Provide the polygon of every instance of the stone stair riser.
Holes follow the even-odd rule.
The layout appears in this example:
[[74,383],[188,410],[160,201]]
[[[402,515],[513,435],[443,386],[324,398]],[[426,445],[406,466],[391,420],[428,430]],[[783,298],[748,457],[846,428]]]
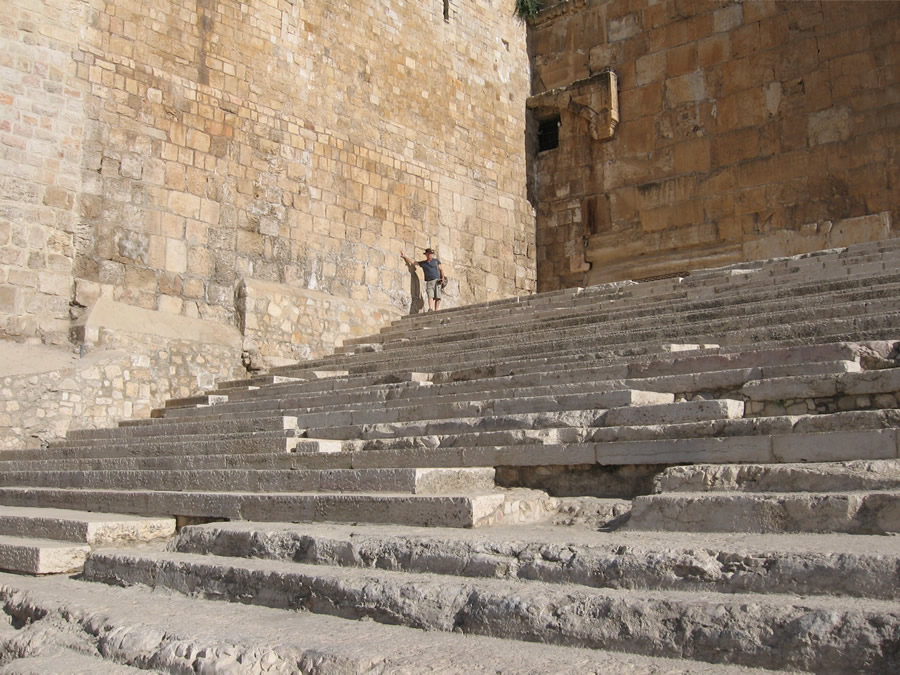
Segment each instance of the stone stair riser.
[[[852,667],[860,659],[880,671],[895,666],[897,657],[885,648],[896,636],[878,634],[886,622],[896,629],[900,616],[896,606],[869,600],[869,611],[840,610],[836,605],[818,603],[813,599],[794,600],[787,596],[754,596],[753,610],[746,610],[747,600],[726,595],[674,594],[629,596],[623,592],[565,588],[535,582],[512,589],[504,580],[458,580],[451,585],[446,578],[378,573],[350,575],[297,564],[289,569],[263,561],[219,565],[184,554],[152,559],[94,553],[84,569],[88,579],[118,584],[147,583],[186,593],[353,618],[403,624],[428,630],[457,631],[553,644],[585,646],[661,656],[689,656],[694,659],[762,667],[811,669]],[[819,621],[840,622],[842,631],[811,635],[802,625]],[[740,633],[743,639],[731,645],[722,640],[723,633]]]
[[858,554],[850,550],[837,557],[826,552],[756,549],[735,544],[732,548],[687,547],[653,548],[651,544],[622,544],[620,539],[604,545],[579,543],[577,534],[562,543],[521,539],[478,540],[455,538],[445,534],[370,534],[354,531],[342,536],[300,528],[263,530],[257,526],[232,523],[226,529],[213,524],[183,528],[168,550],[192,554],[277,560],[315,565],[345,566],[470,577],[500,578],[586,586],[591,588],[805,594],[878,598],[887,600],[900,598],[900,588],[894,583],[899,555]]
[[237,470],[186,470],[174,468],[167,470],[116,471],[8,472],[0,473],[0,487],[30,487],[70,489],[192,491],[227,492],[387,492],[417,494],[461,493],[468,490],[485,491],[494,488],[493,469],[485,468],[416,470],[412,469],[327,470],[317,471]]
[[324,521],[385,523],[415,526],[462,527],[478,527],[501,523],[514,524],[546,520],[554,511],[556,503],[537,491],[520,491],[517,496],[497,493],[468,495],[416,496],[356,494],[328,494],[209,492],[119,491],[108,490],[0,487],[0,505],[79,509],[142,515],[169,515],[266,521]]
[[700,495],[678,493],[638,497],[634,499],[628,527],[635,530],[749,532],[803,532],[863,534],[887,534],[900,532],[900,490],[837,494],[806,493],[762,494],[712,493]]

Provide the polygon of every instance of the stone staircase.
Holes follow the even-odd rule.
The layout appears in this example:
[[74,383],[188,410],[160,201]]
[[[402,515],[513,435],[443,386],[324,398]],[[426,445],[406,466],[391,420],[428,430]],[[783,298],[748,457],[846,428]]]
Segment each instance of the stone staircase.
[[[68,650],[110,665],[174,672],[742,672],[748,669],[824,672],[897,672],[900,661],[900,355],[900,311],[893,300],[900,285],[900,241],[885,242],[700,272],[684,278],[574,289],[408,317],[371,336],[350,341],[334,355],[221,385],[206,394],[169,402],[149,419],[127,421],[112,429],[74,431],[48,449],[0,452],[0,505],[21,520],[0,535],[0,567],[34,575],[85,566],[77,578],[32,579],[0,573],[0,596],[15,625],[54,616],[79,625],[85,647]],[[15,564],[15,537],[51,533],[41,522],[62,509],[72,519],[118,514],[177,522],[180,530],[165,548],[151,542],[126,548],[114,541],[84,542],[67,569]],[[127,611],[134,603],[151,603],[165,621]]]

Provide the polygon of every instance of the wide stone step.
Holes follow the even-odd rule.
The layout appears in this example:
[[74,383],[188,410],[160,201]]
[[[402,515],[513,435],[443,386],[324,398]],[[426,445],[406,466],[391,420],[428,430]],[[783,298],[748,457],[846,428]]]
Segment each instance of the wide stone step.
[[182,553],[301,562],[306,564],[356,567],[578,585],[601,588],[770,593],[785,593],[898,599],[900,593],[894,577],[900,561],[900,545],[895,538],[859,535],[746,535],[616,531],[612,533],[538,525],[527,528],[492,528],[488,530],[431,529],[360,525],[229,522],[184,527],[169,548]]
[[[572,316],[578,309],[583,316],[596,306],[631,312],[640,312],[681,301],[686,308],[710,307],[723,301],[734,303],[734,294],[742,301],[794,297],[804,294],[834,293],[844,289],[872,284],[876,277],[896,277],[897,256],[894,251],[889,265],[855,270],[844,261],[835,266],[833,274],[824,276],[791,274],[796,283],[788,284],[784,275],[777,279],[768,274],[763,280],[753,274],[716,274],[704,284],[699,276],[639,284],[608,284],[581,289],[567,295],[543,299],[542,303],[523,298],[517,303],[510,303],[505,307],[476,305],[441,314],[440,323],[448,330],[511,323],[522,325],[523,315],[544,321]],[[425,318],[409,317],[395,322],[378,336],[385,341],[397,335],[410,335],[434,325],[435,321]],[[362,338],[348,344],[367,344],[367,338]],[[691,304],[683,303],[686,298],[692,298]]]
[[[578,409],[561,409],[554,412],[553,400],[549,400],[548,411],[532,413],[500,413],[484,411],[478,416],[424,419],[413,416],[409,421],[385,422],[371,422],[382,416],[357,415],[355,424],[353,413],[348,424],[329,426],[307,426],[307,433],[312,437],[345,440],[355,439],[394,438],[404,436],[446,435],[478,431],[501,431],[520,429],[667,424],[740,418],[743,414],[744,402],[731,400],[702,400],[663,404],[622,407],[606,410],[590,407]],[[329,419],[315,419],[326,424]]]
[[[568,382],[551,383],[562,378],[559,369],[501,378],[487,377],[474,380],[436,383],[425,388],[394,386],[390,389],[378,387],[356,390],[350,393],[332,395],[272,397],[264,391],[254,400],[221,404],[210,409],[198,410],[180,409],[173,415],[150,420],[140,420],[139,424],[170,423],[187,416],[196,421],[207,421],[281,412],[297,415],[370,409],[374,403],[381,409],[403,408],[413,404],[433,406],[460,403],[493,402],[511,398],[572,397],[581,394],[622,390],[627,387],[644,394],[635,394],[633,399],[624,401],[622,405],[637,405],[670,401],[662,398],[666,393],[681,396],[712,392],[733,392],[749,382],[764,378],[798,375],[823,375],[860,371],[858,361],[841,360],[777,366],[770,366],[623,379],[626,369],[619,367],[587,368],[569,375]],[[612,401],[599,403],[599,407],[613,407],[621,404]],[[650,394],[658,398],[651,401]]]
[[81,570],[91,549],[90,545],[46,539],[0,535],[0,570],[35,575],[72,573]]
[[536,522],[544,521],[556,512],[557,501],[536,490],[514,489],[452,495],[419,495],[380,493],[308,493],[286,492],[271,493],[140,490],[119,490],[0,487],[0,505],[83,509],[111,513],[188,516],[198,518],[222,518],[231,520],[368,522],[426,526],[467,527]]
[[677,531],[785,533],[790,532],[832,532],[852,534],[900,534],[900,489],[873,491],[849,491],[821,493],[749,493],[743,492],[673,493],[635,497],[627,527],[631,529]]
[[530,466],[591,464],[612,465],[752,462],[800,462],[895,459],[900,455],[897,427],[900,423],[900,412],[891,410],[697,423],[596,429],[568,428],[529,429],[441,436],[415,436],[339,442],[345,449],[339,452],[322,452],[320,447],[325,441],[300,439],[305,452],[287,453],[280,449],[269,452],[233,454],[185,445],[183,454],[166,452],[153,456],[132,455],[62,459],[4,460],[0,466],[5,471],[93,470],[254,469],[313,469]]
[[48,508],[22,508],[10,506],[0,506],[0,535],[16,537],[32,537],[87,544],[92,546],[105,545],[122,545],[128,543],[145,542],[169,538],[175,534],[175,521],[171,518],[149,518],[123,514],[115,514]]
[[[71,645],[73,635],[85,644],[103,643],[106,659],[98,665],[96,659],[86,666],[79,661],[69,672],[130,673],[128,664],[158,672],[245,673],[257,672],[326,674],[379,672],[390,673],[614,673],[625,675],[749,674],[745,667],[642,656],[629,653],[521,642],[468,634],[418,630],[399,625],[343,619],[339,617],[160,593],[145,587],[120,588],[61,577],[39,579],[0,573],[0,607],[7,615],[21,617],[26,627],[0,635],[0,648],[11,657],[10,640],[28,640],[28,631],[41,631],[42,648],[52,652],[32,670],[13,671],[36,673],[60,672],[59,645]],[[36,658],[11,661],[10,668],[25,660],[24,669]]]
[[[900,610],[894,601],[767,594],[620,590],[528,582],[367,569],[337,568],[276,561],[223,558],[174,553],[136,555],[127,553],[95,552],[86,563],[85,578],[117,585],[145,584],[211,598],[308,610],[316,613],[402,624],[433,631],[457,631],[551,644],[622,650],[657,656],[682,657],[770,668],[796,668],[814,671],[852,669],[863,663],[872,671],[886,672],[900,665],[893,646],[900,627]],[[813,628],[822,624],[841,628],[826,631]]]
[[[871,396],[887,395],[880,407],[895,407],[898,403],[897,396],[900,392],[900,367],[887,369],[859,372],[850,372],[838,374],[832,377],[824,378],[816,374],[805,374],[759,380],[746,383],[740,390],[750,401],[769,401],[773,400]],[[848,400],[847,404],[852,406],[852,400]]]
[[[0,486],[78,489],[238,492],[379,492],[421,494],[437,494],[487,491],[494,488],[494,468],[437,468],[419,469],[409,468],[310,470],[248,470],[232,469],[210,470],[186,470],[173,467],[168,470],[151,470],[5,471],[0,474]],[[4,513],[0,506],[0,520]]]
[[255,432],[248,434],[209,435],[198,438],[186,438],[181,436],[140,438],[136,439],[124,438],[115,441],[105,440],[84,440],[75,442],[65,441],[46,449],[32,449],[0,451],[0,462],[116,457],[150,457],[181,456],[195,454],[229,454],[234,455],[269,452],[274,453],[287,453],[297,448],[310,452],[321,452],[335,451],[332,442],[298,438],[294,432]]
[[677,327],[683,331],[706,325],[720,327],[705,332],[710,335],[726,332],[729,327],[742,328],[751,325],[766,325],[766,318],[779,317],[778,324],[817,317],[821,320],[831,318],[891,310],[890,304],[883,300],[895,293],[900,285],[900,273],[896,273],[888,284],[879,284],[848,292],[834,292],[816,286],[816,298],[802,297],[785,290],[785,297],[764,297],[752,299],[745,296],[693,302],[662,302],[646,307],[605,307],[600,312],[583,306],[558,319],[524,318],[504,326],[491,322],[479,327],[433,326],[415,333],[405,332],[396,339],[386,342],[373,352],[355,354],[356,361],[379,360],[402,353],[425,351],[445,353],[463,348],[473,350],[501,342],[516,344],[550,340],[563,334],[569,337],[622,334],[638,334],[663,324]]
[[362,356],[354,357],[352,370],[359,373],[387,372],[397,369],[429,370],[440,362],[445,370],[486,366],[498,361],[508,362],[536,357],[549,353],[578,355],[586,351],[633,353],[658,351],[658,345],[674,343],[715,343],[731,347],[754,345],[771,348],[828,342],[895,339],[900,312],[896,310],[874,313],[858,309],[845,308],[835,311],[836,317],[828,320],[814,315],[803,321],[793,315],[785,317],[771,316],[761,318],[757,324],[748,326],[746,320],[728,325],[707,323],[688,326],[660,322],[655,328],[638,331],[611,333],[597,332],[575,337],[556,335],[543,342],[534,341],[517,343],[499,342],[476,349],[461,344],[442,352],[395,354],[364,360]]
[[900,461],[891,459],[817,463],[759,464],[702,464],[668,467],[654,478],[654,492],[664,493],[679,492],[731,492],[742,491],[765,492],[811,492],[877,490],[900,490]]
[[636,328],[653,323],[661,316],[671,316],[688,321],[712,315],[720,317],[750,317],[756,314],[796,309],[804,311],[811,307],[827,307],[836,304],[851,304],[879,298],[896,291],[900,275],[896,271],[882,279],[864,278],[857,284],[845,277],[837,281],[812,284],[788,289],[770,288],[743,292],[739,296],[719,295],[709,298],[658,298],[641,302],[625,301],[584,304],[552,311],[533,311],[526,316],[518,315],[507,318],[486,315],[477,320],[458,322],[448,320],[435,327],[434,323],[416,329],[397,332],[392,339],[382,335],[380,342],[384,351],[396,348],[408,349],[422,343],[437,344],[476,339],[500,339],[523,332],[557,330],[566,331],[594,326],[603,326],[605,330],[616,331]]
[[126,437],[133,438],[161,435],[197,435],[283,431],[297,429],[296,421],[293,417],[281,415],[248,419],[223,420],[213,424],[186,420],[178,424],[168,425],[157,425],[125,426],[95,429],[78,429],[68,432],[66,441],[75,442],[86,440],[113,440]]

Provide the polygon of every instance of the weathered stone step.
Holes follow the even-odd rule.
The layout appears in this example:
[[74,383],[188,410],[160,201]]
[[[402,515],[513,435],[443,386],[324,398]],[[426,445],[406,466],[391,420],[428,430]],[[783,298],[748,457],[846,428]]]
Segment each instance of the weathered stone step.
[[658,350],[658,345],[673,343],[718,343],[733,351],[747,345],[765,348],[796,346],[813,342],[831,342],[896,339],[896,327],[900,318],[900,311],[894,310],[880,313],[864,312],[858,308],[853,311],[846,309],[835,311],[836,317],[827,320],[814,316],[801,321],[795,315],[762,317],[757,325],[748,326],[746,320],[727,325],[708,322],[691,326],[662,322],[651,328],[613,333],[598,331],[579,336],[557,335],[542,341],[503,342],[483,345],[477,349],[472,345],[455,344],[446,350],[432,350],[432,354],[400,353],[380,354],[378,359],[355,356],[350,370],[359,373],[375,373],[397,369],[430,370],[439,362],[445,370],[484,366],[497,361],[509,362],[537,357],[551,353],[558,355],[577,355],[586,351],[619,352],[626,354],[651,353]]
[[827,374],[860,371],[859,361],[839,360],[795,364],[765,365],[725,370],[698,371],[674,375],[665,373],[665,363],[659,365],[662,374],[646,371],[647,377],[628,378],[629,368],[615,365],[582,367],[574,372],[561,369],[562,363],[534,364],[527,373],[502,377],[485,373],[480,378],[455,381],[453,374],[433,374],[434,383],[427,386],[386,385],[356,389],[337,394],[299,395],[281,391],[273,392],[262,389],[254,399],[224,403],[207,410],[178,409],[169,411],[165,417],[131,421],[128,425],[140,425],[169,422],[186,417],[196,420],[222,419],[224,415],[242,416],[278,412],[297,414],[370,406],[373,402],[384,408],[407,406],[411,399],[436,403],[451,403],[459,401],[472,401],[474,396],[495,400],[515,396],[555,396],[630,388],[637,390],[682,394],[720,390],[734,390],[755,379],[796,375]]
[[[188,438],[179,436],[138,438],[134,439],[126,437],[113,441],[106,439],[86,439],[78,441],[62,441],[46,449],[32,449],[0,451],[0,462],[49,459],[105,457],[147,457],[212,453],[227,453],[236,454],[270,452],[286,453],[298,448],[310,451],[335,451],[331,449],[320,449],[321,444],[330,445],[328,441],[320,442],[296,437],[296,432],[256,432],[247,434],[206,435],[200,438]],[[315,444],[315,449],[309,446]]]
[[795,375],[748,382],[741,388],[741,392],[751,401],[766,401],[786,399],[805,399],[844,396],[849,397],[888,394],[892,395],[891,400],[880,407],[894,407],[897,401],[893,395],[900,392],[900,366],[891,369],[836,374],[832,377],[824,378],[817,374]]
[[[392,385],[390,389],[379,387],[356,390],[342,394],[299,397],[295,396],[272,398],[263,390],[256,400],[222,404],[210,410],[177,410],[175,414],[153,420],[139,420],[142,424],[171,422],[188,416],[196,422],[279,412],[301,415],[359,410],[371,413],[374,402],[380,410],[409,407],[415,402],[419,407],[427,406],[432,415],[436,407],[463,402],[470,406],[497,408],[497,401],[507,401],[506,405],[522,409],[525,397],[539,404],[538,397],[555,397],[560,409],[568,407],[567,397],[577,406],[576,396],[590,392],[599,397],[603,391],[611,398],[627,394],[612,394],[617,390],[633,389],[636,393],[623,403],[599,401],[597,407],[612,407],[664,402],[665,394],[685,396],[700,392],[707,394],[712,391],[733,392],[749,382],[763,378],[833,374],[860,371],[858,361],[836,361],[761,367],[626,379],[614,379],[626,373],[625,369],[612,366],[601,368],[585,368],[566,377],[570,382],[551,383],[547,380],[562,379],[560,370],[502,378],[484,378],[473,381],[432,384],[426,389]],[[465,414],[462,409],[448,407],[449,414]]]
[[[752,290],[798,294],[804,290],[818,292],[825,284],[832,284],[834,288],[842,288],[856,279],[863,284],[872,282],[872,278],[880,274],[890,274],[898,268],[896,251],[889,255],[890,262],[873,270],[867,255],[862,269],[855,270],[851,261],[844,259],[834,265],[832,274],[811,274],[800,265],[794,265],[789,273],[772,274],[776,266],[770,264],[768,272],[760,268],[740,270],[709,270],[707,274],[699,272],[688,277],[636,284],[632,282],[599,285],[583,289],[570,289],[570,293],[546,298],[541,294],[531,301],[527,298],[512,299],[508,302],[457,308],[443,312],[439,318],[443,324],[468,325],[496,317],[500,320],[520,321],[523,313],[538,315],[568,310],[570,306],[624,303],[632,307],[653,301],[667,303],[684,298],[719,297],[736,294],[745,295]],[[385,335],[433,325],[435,321],[422,317],[404,317],[381,332]],[[364,343],[364,337],[349,344]],[[790,277],[800,283],[786,283]]]
[[[881,673],[900,666],[900,659],[893,648],[900,628],[900,611],[896,602],[868,599],[781,595],[603,589],[551,584],[368,569],[336,568],[275,561],[212,557],[173,553],[137,555],[126,553],[96,552],[86,561],[85,578],[119,585],[150,584],[185,593],[256,604],[309,610],[318,613],[402,624],[435,631],[458,631],[553,644],[622,650],[649,655],[735,662],[750,666],[821,671],[858,668],[860,663]],[[840,630],[811,630],[820,623],[840,626]]]
[[17,537],[6,535],[0,535],[0,570],[35,575],[73,573],[81,569],[91,549],[89,545],[63,541],[27,537]]
[[847,491],[823,493],[754,493],[738,492],[674,493],[635,497],[627,527],[640,530],[758,532],[833,532],[853,534],[900,534],[900,489],[871,491]]
[[476,577],[519,579],[602,588],[805,594],[896,599],[900,596],[895,574],[900,561],[900,542],[896,538],[860,535],[761,535],[667,532],[597,532],[579,528],[539,526],[477,530],[407,528],[367,525],[252,523],[247,521],[183,527],[168,549],[193,554],[290,561],[318,565],[346,566]]
[[761,464],[699,464],[667,468],[654,478],[654,491],[662,493],[681,492],[753,491],[758,492],[808,492],[878,490],[900,490],[900,460],[861,460],[854,461],[815,463]]
[[[468,634],[418,630],[398,625],[342,619],[338,617],[160,593],[145,587],[120,588],[61,577],[38,579],[0,573],[0,607],[7,615],[21,617],[27,627],[0,635],[0,649],[6,648],[6,640],[28,639],[20,634],[30,630],[42,631],[43,643],[57,657],[29,672],[46,673],[60,667],[59,645],[70,645],[75,635],[88,644],[103,643],[106,657],[100,669],[95,666],[79,670],[81,663],[67,672],[100,672],[115,674],[130,672],[125,664],[139,666],[142,671],[219,673],[232,672],[308,673],[314,675],[338,673],[499,673],[613,673],[624,675],[722,675],[759,673],[740,666],[639,656],[634,654],[521,642]],[[59,642],[55,642],[52,626],[58,626]]]
[[[881,272],[889,272],[897,269],[898,251],[889,247],[877,251],[857,250],[851,249],[820,251],[786,259],[756,261],[719,268],[696,270],[685,276],[638,283],[631,281],[617,282],[582,288],[564,289],[550,293],[509,298],[472,305],[448,308],[438,313],[437,318],[456,323],[469,322],[485,314],[500,316],[548,307],[564,306],[568,303],[588,303],[624,301],[633,304],[642,299],[665,297],[667,301],[674,297],[714,295],[719,296],[730,292],[739,293],[749,288],[786,287],[793,281],[804,283],[830,281],[846,277],[868,278]],[[434,324],[434,316],[423,314],[404,317],[394,322],[381,332],[392,332],[399,327]],[[359,338],[349,343],[363,341],[367,338]],[[872,268],[873,261],[882,263]]]
[[148,470],[8,471],[0,472],[0,486],[104,490],[144,490],[234,492],[375,492],[419,494],[439,494],[489,491],[494,488],[494,468],[439,468],[417,469],[408,468],[311,470],[249,470],[231,469],[209,470],[186,470],[173,467],[168,470]]
[[183,447],[185,453],[162,453],[156,456],[131,455],[61,460],[5,460],[0,467],[8,471],[50,470],[143,469],[333,469],[403,467],[475,467],[599,464],[604,465],[760,462],[801,462],[894,459],[900,456],[900,414],[896,411],[870,411],[835,414],[736,420],[721,422],[594,429],[540,429],[474,433],[451,436],[417,436],[341,442],[344,452],[319,452],[320,441],[299,440],[308,452],[275,452],[224,454],[212,448]]
[[300,493],[292,492],[262,493],[235,492],[74,489],[0,487],[0,504],[31,507],[89,509],[102,512],[147,515],[169,515],[246,520],[363,522],[446,527],[479,527],[504,523],[511,524],[543,521],[555,513],[558,502],[540,491],[519,489],[452,495],[419,495],[380,493]]
[[[351,413],[347,421],[338,414],[329,419],[326,414],[315,418],[304,416],[306,422],[315,421],[326,426],[307,426],[307,432],[311,437],[344,440],[358,439],[363,440],[409,436],[446,435],[477,431],[503,431],[521,429],[668,424],[740,418],[743,414],[744,402],[732,400],[701,400],[614,408],[607,410],[589,407],[553,410],[556,406],[551,398],[543,410],[532,413],[499,412],[482,409],[478,416],[460,417],[447,416],[424,420],[413,414],[408,421],[380,422],[374,420],[389,418],[392,411],[377,411],[371,414]],[[333,420],[337,422],[334,426],[327,426]],[[350,424],[340,424],[343,420]]]
[[851,306],[891,295],[900,281],[900,273],[894,271],[891,275],[877,279],[867,276],[854,282],[846,278],[830,283],[811,282],[804,288],[771,288],[759,290],[746,290],[737,295],[727,294],[704,298],[682,293],[680,297],[667,297],[638,300],[605,301],[600,303],[585,301],[579,304],[550,310],[523,312],[505,317],[486,312],[465,321],[436,320],[416,328],[397,329],[393,333],[377,335],[376,351],[410,347],[425,341],[438,344],[478,338],[486,339],[514,335],[523,331],[571,330],[591,326],[604,326],[608,330],[621,330],[626,326],[632,329],[661,316],[704,318],[709,315],[734,318],[743,317],[745,322],[751,316],[789,311],[806,311],[813,307]]
[[895,271],[890,275],[877,280],[867,276],[855,284],[846,278],[830,283],[812,283],[803,288],[775,288],[741,292],[737,298],[730,295],[702,298],[686,295],[682,298],[654,298],[642,302],[628,301],[578,304],[568,307],[500,317],[488,314],[462,322],[444,321],[439,328],[429,325],[378,336],[384,351],[394,348],[408,348],[424,341],[438,344],[460,340],[499,338],[522,331],[570,330],[592,326],[605,326],[612,330],[621,330],[622,326],[634,327],[668,315],[687,318],[711,315],[734,317],[750,317],[760,313],[771,313],[792,308],[797,310],[801,297],[807,300],[800,308],[860,303],[894,293],[900,281],[900,274]]
[[146,437],[157,435],[192,435],[263,432],[273,431],[292,430],[297,428],[295,417],[281,415],[249,419],[225,420],[212,425],[185,420],[178,424],[165,426],[161,425],[124,425],[117,427],[94,429],[78,429],[70,431],[67,435],[67,441],[91,440]]
[[24,508],[0,505],[0,535],[16,537],[34,537],[92,545],[120,545],[136,542],[144,542],[169,538],[175,534],[175,521],[171,518],[150,518],[124,514],[112,514],[49,508]]
[[[309,380],[299,380],[275,383],[256,390],[238,391],[228,390],[229,401],[236,402],[256,399],[260,394],[260,389],[265,393],[303,395],[341,394],[347,391],[360,391],[371,387],[414,386],[430,380],[430,373],[405,371],[401,368],[387,373],[359,374],[343,374],[328,378]],[[168,410],[164,414],[171,414]],[[302,367],[301,363],[296,367]]]

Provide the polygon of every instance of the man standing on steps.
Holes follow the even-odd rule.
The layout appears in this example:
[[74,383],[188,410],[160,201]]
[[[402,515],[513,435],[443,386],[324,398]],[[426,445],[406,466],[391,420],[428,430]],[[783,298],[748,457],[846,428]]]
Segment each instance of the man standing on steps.
[[424,251],[426,259],[422,261],[415,262],[408,257],[402,250],[400,254],[406,263],[411,268],[417,264],[423,269],[426,285],[426,295],[428,302],[430,311],[438,311],[441,298],[441,292],[446,283],[446,278],[440,260],[436,258],[434,250],[428,247]]

